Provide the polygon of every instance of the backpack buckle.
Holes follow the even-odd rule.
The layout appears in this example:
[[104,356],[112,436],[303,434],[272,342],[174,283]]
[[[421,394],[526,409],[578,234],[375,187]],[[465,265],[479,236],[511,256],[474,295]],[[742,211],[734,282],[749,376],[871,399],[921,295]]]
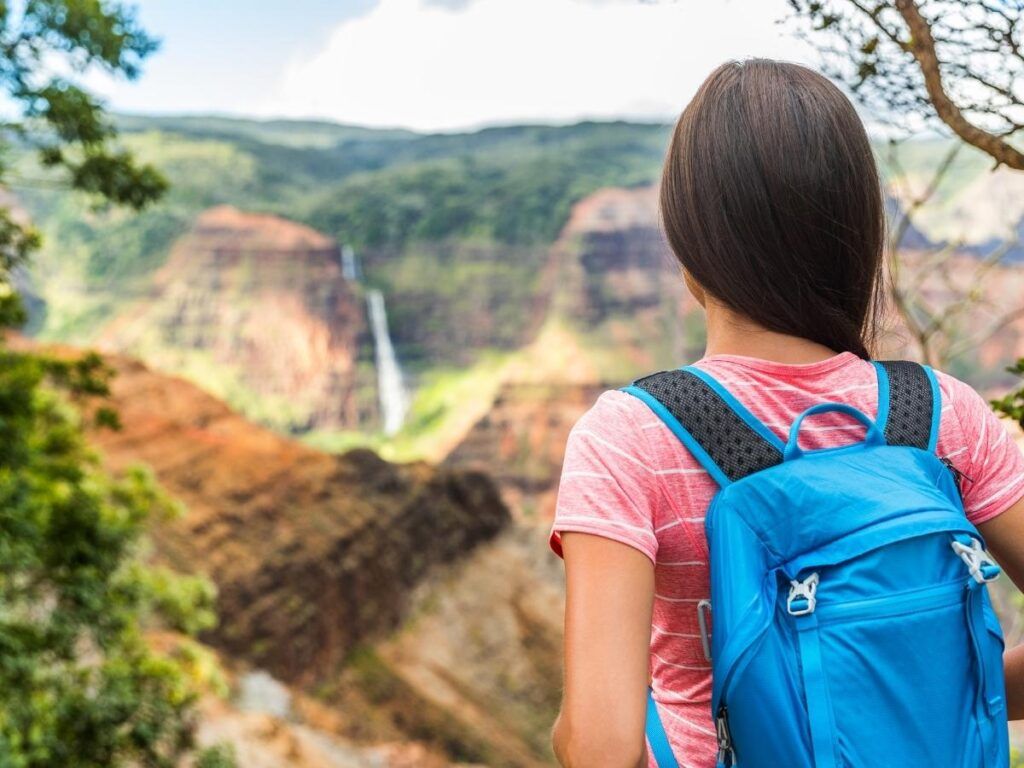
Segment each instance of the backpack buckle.
[[1002,569],[995,562],[984,548],[980,540],[971,537],[969,546],[958,540],[951,541],[952,550],[965,562],[971,576],[978,584],[993,582],[1000,574]]
[[710,620],[712,605],[710,600],[704,599],[697,603],[697,614],[700,638],[704,655],[706,661],[712,661],[711,637]]
[[819,582],[819,575],[816,571],[803,580],[790,580],[791,589],[787,598],[787,612],[793,616],[801,616],[813,613],[816,606],[816,593]]

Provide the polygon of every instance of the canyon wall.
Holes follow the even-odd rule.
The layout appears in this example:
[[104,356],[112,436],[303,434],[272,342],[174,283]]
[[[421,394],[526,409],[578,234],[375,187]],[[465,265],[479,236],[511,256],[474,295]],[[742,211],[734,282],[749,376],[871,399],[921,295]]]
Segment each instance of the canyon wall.
[[367,349],[365,314],[358,287],[343,277],[339,246],[331,239],[307,227],[275,216],[244,212],[224,204],[201,213],[191,230],[174,244],[166,263],[154,276],[148,297],[112,321],[97,340],[102,348],[140,356],[155,367],[184,375],[263,422],[284,430],[303,430],[315,427],[357,427],[375,422],[376,404],[372,363],[359,367]]
[[220,625],[207,638],[217,649],[262,668],[290,683],[306,684],[334,673],[353,649],[396,628],[404,617],[410,591],[435,566],[458,558],[502,529],[509,514],[487,476],[469,471],[435,469],[423,464],[392,465],[363,449],[336,456],[318,452],[245,421],[224,405],[184,380],[154,373],[137,361],[112,357],[117,373],[113,383],[113,403],[126,427],[118,432],[98,431],[92,436],[110,468],[117,471],[139,462],[149,465],[162,485],[189,508],[182,520],[161,524],[154,534],[158,558],[183,570],[204,572],[217,584]]

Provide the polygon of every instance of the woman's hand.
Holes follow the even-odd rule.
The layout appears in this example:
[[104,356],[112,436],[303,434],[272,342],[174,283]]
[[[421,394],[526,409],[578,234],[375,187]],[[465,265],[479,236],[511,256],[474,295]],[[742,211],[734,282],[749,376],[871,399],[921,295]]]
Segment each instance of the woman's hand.
[[[979,529],[985,539],[989,550],[1019,590],[1024,591],[1024,498],[1013,506],[991,520],[979,525]],[[1008,717],[1012,720],[1024,719],[1024,644],[1008,650],[1004,656]]]
[[646,703],[649,668],[649,649],[654,593],[654,565],[648,557],[633,547],[599,536],[567,532],[561,535],[567,582],[565,622],[565,663],[563,703],[553,734],[553,746],[560,764],[569,768],[636,768],[647,765],[645,734]]

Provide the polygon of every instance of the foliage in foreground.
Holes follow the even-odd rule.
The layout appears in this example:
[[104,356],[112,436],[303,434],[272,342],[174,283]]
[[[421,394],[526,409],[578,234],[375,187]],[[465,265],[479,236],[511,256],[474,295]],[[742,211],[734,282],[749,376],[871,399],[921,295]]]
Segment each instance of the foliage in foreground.
[[937,126],[989,155],[997,165],[1024,171],[1024,150],[1019,143],[1024,105],[1024,2],[1011,0],[789,0],[804,36],[819,48],[825,73],[842,82],[875,115],[910,133]]
[[[148,567],[140,560],[145,526],[154,515],[172,515],[177,510],[142,469],[115,481],[102,472],[85,442],[79,418],[69,399],[105,393],[107,374],[99,359],[91,355],[71,363],[0,349],[0,691],[0,766],[7,768],[114,768],[121,766],[174,767],[192,748],[194,686],[185,670],[186,661],[154,653],[145,641],[144,628],[159,619],[176,631],[195,632],[212,625],[213,587],[203,580]],[[110,412],[101,409],[93,416],[104,424],[117,425]]]
[[[131,79],[139,74],[141,63],[157,46],[157,42],[142,30],[130,8],[101,0],[31,0],[23,4],[0,3],[0,94],[17,117],[5,120],[0,131],[0,181],[4,186],[33,185],[41,180],[22,178],[12,162],[13,148],[32,150],[40,166],[51,171],[47,182],[86,193],[96,203],[114,203],[138,210],[161,196],[167,182],[154,167],[139,164],[130,153],[115,145],[116,131],[97,99],[75,82],[75,76],[97,71]],[[14,285],[15,271],[40,244],[38,235],[13,216],[5,204],[0,210],[0,325],[10,325],[19,319],[18,301]]]
[[[175,509],[146,472],[136,469],[117,481],[104,473],[87,447],[74,401],[106,394],[110,374],[96,355],[68,361],[11,351],[0,340],[0,768],[172,768],[193,750],[195,687],[188,675],[189,653],[184,646],[179,659],[152,651],[144,631],[156,625],[188,633],[212,624],[213,588],[206,582],[145,565],[141,550],[145,527],[151,516],[169,514]],[[91,71],[132,78],[157,43],[140,28],[130,7],[106,0],[30,0],[24,3],[0,3],[0,91],[10,114],[0,130],[0,186],[33,185],[12,161],[13,148],[32,151],[52,184],[85,193],[94,205],[115,204],[138,210],[162,195],[167,184],[162,175],[115,144],[116,131],[99,102],[74,80]],[[0,332],[25,320],[16,282],[41,236],[0,204]],[[92,412],[99,427],[118,428],[117,415],[102,407]]]
[[[1012,418],[1024,429],[1024,384],[1018,389],[1011,392],[1002,398],[993,401],[992,405],[996,412]],[[1024,380],[1024,358],[1020,358],[1013,367],[1006,369]]]

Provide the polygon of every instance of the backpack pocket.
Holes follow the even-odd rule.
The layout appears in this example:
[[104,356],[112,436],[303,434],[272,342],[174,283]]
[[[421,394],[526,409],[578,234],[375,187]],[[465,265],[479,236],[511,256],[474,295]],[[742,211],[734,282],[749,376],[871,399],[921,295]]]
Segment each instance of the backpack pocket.
[[968,598],[968,621],[972,624],[973,638],[976,643],[972,665],[978,678],[975,711],[975,719],[982,752],[985,756],[984,765],[1005,766],[1009,764],[1009,736],[1008,732],[1003,661],[1004,641],[1001,626],[984,589],[976,589]]
[[[979,632],[973,634],[968,600],[984,598],[984,588],[976,592],[960,579],[887,596],[817,605],[813,621],[823,674],[824,706],[808,697],[799,632],[781,604],[774,622],[738,659],[720,704],[727,709],[737,765],[743,768],[814,768],[810,716],[827,723],[831,757],[838,768],[927,765],[937,768],[1001,768],[1009,763],[1002,672],[1002,635],[997,618],[985,598]],[[995,700],[998,712],[990,716],[984,703]],[[770,704],[761,693],[772,690]]]
[[876,600],[821,607],[818,632],[835,732],[836,764],[852,768],[904,765],[993,768],[999,764],[979,761],[982,751],[981,735],[965,725],[973,722],[979,681],[973,669],[972,636],[964,613],[968,589],[962,581]]

